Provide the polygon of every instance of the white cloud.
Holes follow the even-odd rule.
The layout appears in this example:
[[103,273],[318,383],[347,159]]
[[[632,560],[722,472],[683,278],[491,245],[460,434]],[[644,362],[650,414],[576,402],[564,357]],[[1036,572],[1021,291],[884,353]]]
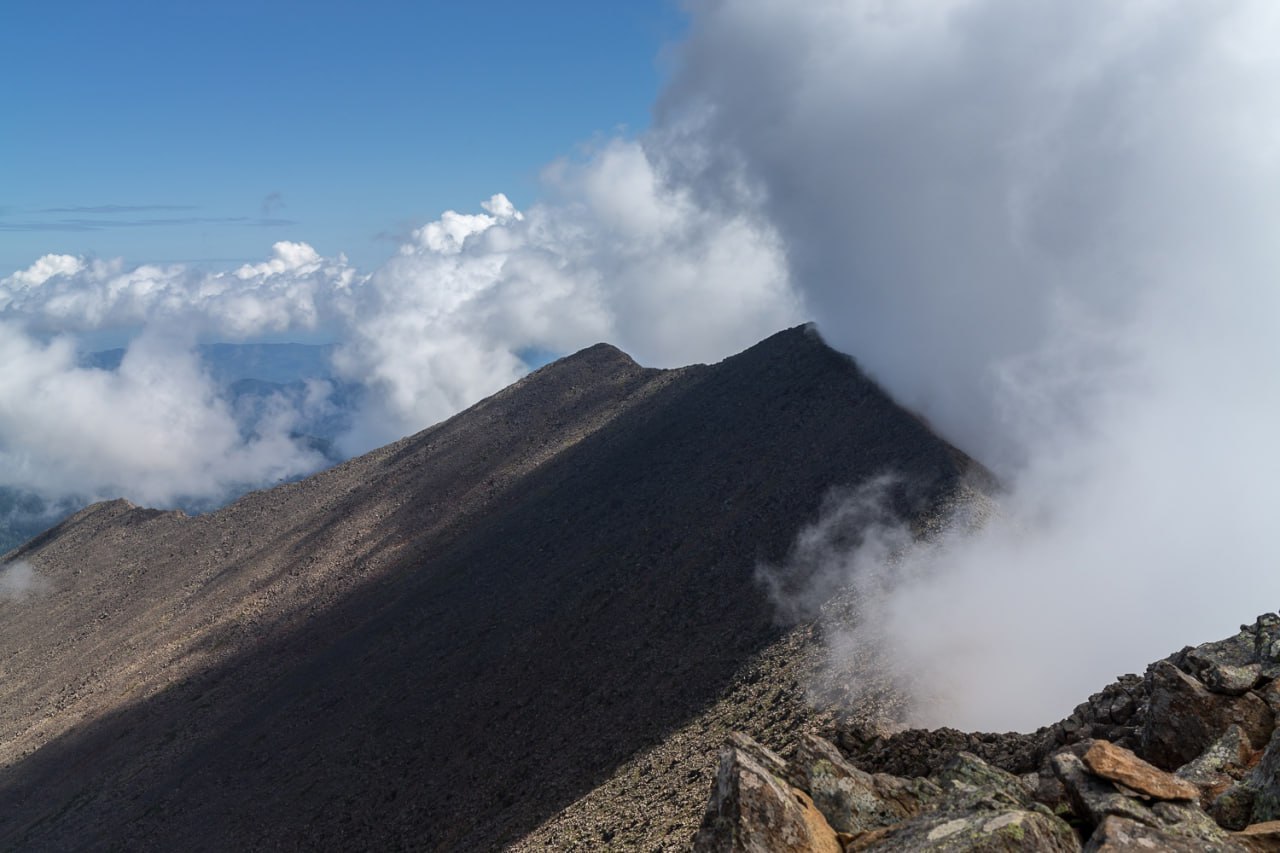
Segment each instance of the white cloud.
[[145,333],[131,343],[117,372],[78,367],[72,342],[64,337],[42,344],[11,323],[0,324],[0,472],[0,482],[51,497],[73,495],[99,498],[124,494],[145,503],[170,505],[179,498],[219,499],[230,489],[268,482],[316,469],[324,460],[290,440],[288,417],[262,422],[259,433],[247,440],[186,341],[156,332]]
[[[183,347],[161,353],[145,341],[166,340],[165,330],[235,339],[300,330],[325,330],[339,341],[333,365],[338,377],[363,385],[362,406],[339,445],[354,454],[431,425],[519,378],[527,369],[519,354],[527,350],[567,353],[605,339],[621,346],[646,363],[665,366],[720,358],[803,318],[788,285],[776,235],[758,218],[703,209],[689,191],[667,181],[660,158],[635,141],[613,140],[580,162],[559,162],[547,173],[556,201],[522,213],[501,193],[482,203],[483,214],[449,212],[417,229],[387,264],[365,276],[341,258],[324,258],[306,243],[276,242],[270,259],[226,273],[51,256],[0,281],[0,316],[13,324],[6,361],[21,366],[10,376],[10,416],[0,427],[8,455],[0,458],[0,484],[24,485],[52,495],[77,488],[101,495],[116,490],[139,501],[166,503],[181,495],[209,495],[233,481],[266,482],[307,468],[295,449],[272,445],[287,462],[275,465],[266,439],[237,440],[235,419]],[[152,330],[136,341],[118,375],[77,369],[68,341],[43,347],[19,330],[63,332],[134,327]],[[98,435],[80,444],[87,456],[57,459],[56,449],[94,422]],[[207,462],[220,454],[235,460],[217,471]]]
[[687,158],[686,178],[703,196],[753,200],[782,237],[791,272],[827,339],[855,356],[898,397],[1004,475],[1012,490],[1005,515],[978,538],[914,555],[900,570],[913,579],[883,600],[864,630],[895,645],[902,671],[916,673],[925,721],[968,726],[1035,726],[1056,719],[1122,669],[1133,669],[1188,643],[1216,638],[1280,600],[1280,581],[1270,569],[1271,485],[1279,471],[1280,290],[1274,280],[1280,265],[1280,115],[1269,106],[1280,77],[1280,12],[1266,2],[1195,4],[970,0],[907,2],[695,2],[692,32],[661,114],[685,150],[716,155]]
[[215,335],[237,339],[296,329],[314,329],[330,321],[332,313],[361,278],[341,256],[333,260],[322,259],[308,244],[281,242],[274,245],[272,258],[257,265],[246,265],[231,273],[203,273],[181,265],[128,267],[119,259],[105,261],[63,256],[46,256],[27,269],[0,279],[0,319],[7,318],[39,331],[64,332],[132,328],[160,321]]

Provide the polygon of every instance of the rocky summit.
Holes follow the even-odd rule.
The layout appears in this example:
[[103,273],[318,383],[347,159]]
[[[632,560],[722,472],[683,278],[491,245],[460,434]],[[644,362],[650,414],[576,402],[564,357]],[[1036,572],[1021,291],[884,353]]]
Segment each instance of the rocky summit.
[[[116,501],[92,506],[5,557],[29,566],[35,581],[25,595],[0,598],[0,847],[7,849],[233,850],[238,849],[687,849],[702,819],[709,787],[742,793],[748,770],[782,800],[778,814],[831,850],[834,803],[831,770],[784,766],[770,754],[835,719],[809,707],[802,688],[818,647],[814,625],[781,629],[755,568],[784,560],[798,530],[817,517],[825,494],[894,474],[888,499],[896,515],[922,533],[968,492],[973,464],[807,329],[796,327],[716,365],[654,371],[603,344],[561,360],[435,427],[302,481],[248,495],[222,510],[193,518]],[[862,820],[883,823],[935,809],[947,781],[883,778]],[[1254,751],[1264,728],[1251,684],[1231,695],[1241,712],[1228,716]],[[1240,670],[1208,675],[1188,659],[1174,668],[1217,697],[1240,686]],[[1017,817],[1025,831],[1058,829],[1022,798],[989,820]],[[727,799],[699,844],[733,844],[733,807]],[[746,729],[764,746],[740,746],[717,777],[716,749],[734,729]],[[1147,754],[1158,764],[1178,747],[1153,741]],[[1222,793],[1243,815],[1247,786]],[[1171,715],[1199,705],[1191,694],[1168,705]],[[1271,795],[1260,788],[1248,802],[1250,819]]]
[[885,732],[835,725],[822,736],[807,735],[794,745],[788,761],[744,734],[734,733],[724,748],[706,812],[693,846],[696,851],[1020,851],[1276,851],[1280,843],[1280,614],[1265,614],[1231,638],[1183,650],[1151,665],[1143,677],[1126,676],[1081,704],[1067,719],[1029,735],[964,734],[948,730]]

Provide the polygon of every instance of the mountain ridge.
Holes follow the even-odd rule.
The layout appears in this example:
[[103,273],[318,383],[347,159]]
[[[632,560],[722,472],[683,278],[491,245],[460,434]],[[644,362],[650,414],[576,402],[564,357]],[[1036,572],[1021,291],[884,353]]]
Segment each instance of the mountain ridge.
[[[545,367],[441,424],[303,480],[246,495],[223,509],[193,518],[114,502],[89,508],[12,554],[35,565],[51,588],[25,602],[0,602],[0,648],[7,654],[0,690],[0,844],[59,847],[88,837],[135,849],[280,845],[487,848],[513,843],[731,694],[743,668],[788,641],[753,573],[758,560],[783,558],[798,527],[815,518],[824,492],[895,469],[902,479],[893,499],[906,517],[921,519],[963,490],[971,464],[804,327],[797,326],[720,363],[664,371],[641,367],[615,348],[600,344]],[[675,837],[695,824],[705,791],[690,778],[698,803],[635,830],[645,837]],[[784,702],[796,717],[803,689],[795,681]]]

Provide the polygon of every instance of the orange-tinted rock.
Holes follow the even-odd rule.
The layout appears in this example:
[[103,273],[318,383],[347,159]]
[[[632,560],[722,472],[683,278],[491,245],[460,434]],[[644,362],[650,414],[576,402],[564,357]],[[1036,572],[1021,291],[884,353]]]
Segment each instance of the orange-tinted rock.
[[1094,774],[1121,784],[1138,793],[1160,800],[1193,800],[1199,798],[1199,789],[1189,782],[1163,771],[1144,761],[1128,750],[1103,740],[1097,740],[1092,744],[1082,757],[1083,763]]
[[1239,832],[1231,834],[1232,840],[1240,844],[1248,850],[1258,853],[1280,853],[1280,821],[1270,821],[1251,825]]

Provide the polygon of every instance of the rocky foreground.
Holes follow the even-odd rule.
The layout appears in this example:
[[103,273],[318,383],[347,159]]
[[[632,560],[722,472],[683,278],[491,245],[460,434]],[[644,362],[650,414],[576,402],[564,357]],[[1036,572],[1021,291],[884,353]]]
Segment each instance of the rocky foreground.
[[724,750],[706,814],[694,842],[695,851],[989,851],[1043,850],[1280,851],[1280,615],[1267,613],[1229,639],[1185,649],[1151,665],[1143,677],[1125,676],[1079,706],[1068,719],[1030,735],[963,734],[954,730],[883,732],[852,726],[835,726],[826,738],[806,734],[789,762],[743,734],[733,734]]

